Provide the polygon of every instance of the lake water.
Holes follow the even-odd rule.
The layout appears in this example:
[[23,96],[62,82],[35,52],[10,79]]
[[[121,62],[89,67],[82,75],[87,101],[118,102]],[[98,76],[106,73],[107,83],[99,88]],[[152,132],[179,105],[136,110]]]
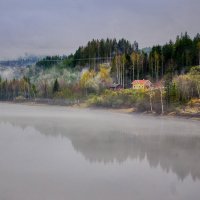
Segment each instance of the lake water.
[[200,199],[200,122],[189,120],[169,118],[156,118],[147,116],[122,114],[105,111],[66,108],[66,107],[31,106],[8,104],[0,104],[0,200],[134,200],[196,200]]

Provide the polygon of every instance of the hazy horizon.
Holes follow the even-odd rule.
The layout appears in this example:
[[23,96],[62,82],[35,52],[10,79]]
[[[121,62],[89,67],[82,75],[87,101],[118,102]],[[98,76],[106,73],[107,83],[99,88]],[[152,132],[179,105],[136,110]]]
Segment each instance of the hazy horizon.
[[114,1],[109,0],[105,1],[91,0],[60,0],[56,1],[48,0],[1,0],[0,5],[0,13],[1,11],[0,23],[1,27],[0,32],[0,60],[19,57],[24,55],[25,53],[37,55],[51,55],[58,54],[60,55],[74,53],[79,46],[86,45],[88,41],[93,39],[110,38],[124,38],[133,43],[136,39],[140,48],[147,47],[158,44],[163,44],[167,42],[171,39],[174,41],[176,36],[187,31],[192,38],[200,31],[198,21],[200,17],[199,9],[200,7],[200,1],[196,0],[178,0],[175,2],[171,0],[154,0],[150,1],[146,0],[125,0],[122,2],[118,0]]

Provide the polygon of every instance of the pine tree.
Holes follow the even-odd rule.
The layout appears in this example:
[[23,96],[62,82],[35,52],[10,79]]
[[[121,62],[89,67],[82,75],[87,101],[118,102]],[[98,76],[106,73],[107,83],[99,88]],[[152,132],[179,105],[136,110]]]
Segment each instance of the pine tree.
[[57,79],[56,79],[53,86],[53,93],[55,93],[59,91],[59,84]]

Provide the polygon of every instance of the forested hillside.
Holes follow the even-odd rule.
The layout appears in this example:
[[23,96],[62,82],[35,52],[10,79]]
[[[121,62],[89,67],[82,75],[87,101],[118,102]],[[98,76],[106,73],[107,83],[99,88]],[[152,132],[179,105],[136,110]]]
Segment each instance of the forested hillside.
[[87,67],[91,69],[98,70],[98,65],[104,63],[109,64],[112,68],[112,74],[114,81],[120,83],[126,87],[129,87],[133,79],[149,79],[155,82],[167,76],[172,79],[175,74],[182,74],[188,72],[191,66],[195,66],[200,64],[200,34],[197,34],[193,39],[186,33],[176,37],[175,41],[171,40],[164,45],[156,45],[147,51],[139,49],[139,44],[135,41],[133,44],[125,39],[118,40],[114,39],[109,39],[93,40],[88,42],[86,46],[79,47],[75,53],[68,56],[59,56],[47,57],[37,63],[37,66],[47,68],[56,65],[66,68],[77,68],[81,70],[82,68]]
[[[49,99],[66,99],[74,101],[79,100],[87,101],[90,105],[112,107],[129,107],[134,106],[143,111],[149,110],[163,113],[166,108],[170,109],[187,103],[194,99],[200,99],[200,33],[192,39],[187,33],[179,35],[174,42],[170,41],[164,45],[156,45],[151,48],[141,49],[136,41],[132,43],[124,39],[117,41],[116,39],[94,40],[88,42],[86,46],[80,47],[75,53],[68,56],[47,56],[34,65],[29,67],[23,78],[10,80],[0,79],[0,100],[34,99],[36,98]],[[160,86],[154,89],[137,91],[131,88],[132,80],[147,79],[151,81],[153,85],[160,84]],[[122,90],[116,91],[111,90],[111,85],[119,83]]]

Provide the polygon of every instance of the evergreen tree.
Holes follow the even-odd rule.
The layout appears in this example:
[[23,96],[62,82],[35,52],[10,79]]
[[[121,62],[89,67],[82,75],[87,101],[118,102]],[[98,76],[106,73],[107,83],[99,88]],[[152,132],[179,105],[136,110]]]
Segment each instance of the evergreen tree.
[[56,79],[53,86],[53,93],[55,93],[59,91],[59,84],[57,79]]

